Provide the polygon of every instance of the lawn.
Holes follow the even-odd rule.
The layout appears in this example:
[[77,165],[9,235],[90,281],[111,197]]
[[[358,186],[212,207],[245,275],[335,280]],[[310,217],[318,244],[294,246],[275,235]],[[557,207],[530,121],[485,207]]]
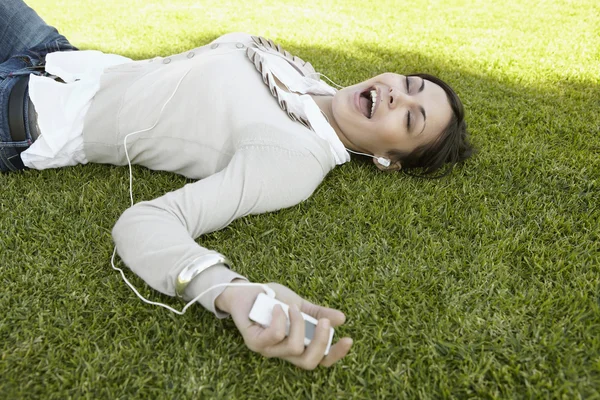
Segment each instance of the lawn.
[[[218,320],[198,306],[181,316],[141,303],[110,266],[112,225],[129,204],[127,168],[94,165],[0,176],[0,399],[135,398],[363,399],[368,398],[600,398],[600,5],[594,0],[485,1],[475,0],[389,1],[344,0],[316,2],[299,1],[109,0],[28,0],[29,4],[80,48],[120,53],[137,59],[186,51],[233,30],[268,36],[343,86],[385,71],[434,73],[454,85],[465,104],[470,132],[479,154],[439,181],[378,172],[371,163],[353,162],[332,171],[310,199],[287,210],[237,220],[226,229],[200,238],[199,243],[228,255],[237,271],[258,282],[278,281],[313,301],[344,310],[348,321],[335,335],[352,337],[355,343],[349,355],[332,368],[305,372],[280,360],[264,358],[248,351],[230,319]],[[151,199],[187,183],[183,177],[134,168],[136,200]],[[127,270],[130,278],[146,297],[180,307],[180,302],[154,292]]]

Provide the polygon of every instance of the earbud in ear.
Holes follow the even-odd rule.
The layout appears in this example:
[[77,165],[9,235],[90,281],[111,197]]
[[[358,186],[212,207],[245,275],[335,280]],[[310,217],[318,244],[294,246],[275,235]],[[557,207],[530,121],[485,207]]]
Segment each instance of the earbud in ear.
[[389,167],[391,163],[392,162],[388,159],[384,157],[377,157],[376,159],[380,165],[384,166],[385,167]]

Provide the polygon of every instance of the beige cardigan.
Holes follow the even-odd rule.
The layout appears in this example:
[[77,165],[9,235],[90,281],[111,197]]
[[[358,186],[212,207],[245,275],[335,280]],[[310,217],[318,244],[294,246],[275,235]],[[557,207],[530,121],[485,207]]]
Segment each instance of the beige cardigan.
[[[102,77],[101,86],[86,117],[84,128],[85,153],[90,162],[127,165],[123,144],[126,135],[141,130],[148,130],[128,136],[127,146],[132,163],[156,170],[170,171],[199,180],[151,201],[137,203],[122,214],[112,231],[118,253],[130,268],[156,290],[174,296],[174,282],[180,271],[200,256],[212,252],[193,240],[204,234],[221,229],[242,216],[267,212],[295,205],[309,197],[335,163],[327,142],[299,123],[294,121],[282,110],[255,66],[246,55],[246,47],[252,44],[252,38],[245,34],[230,34],[221,37],[209,45],[170,57],[132,62],[107,69]],[[229,282],[240,275],[222,266],[215,266],[201,273],[188,288],[186,295],[190,299],[215,284]],[[215,309],[214,300],[224,289],[215,289],[200,300],[202,305],[220,317],[225,315]]]

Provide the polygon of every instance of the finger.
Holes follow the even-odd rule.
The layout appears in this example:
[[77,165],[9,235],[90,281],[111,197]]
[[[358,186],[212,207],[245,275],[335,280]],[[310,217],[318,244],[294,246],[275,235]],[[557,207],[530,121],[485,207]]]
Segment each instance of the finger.
[[344,337],[332,346],[327,356],[321,361],[320,365],[327,367],[329,367],[347,355],[353,343],[352,339],[348,337]]
[[305,348],[304,344],[305,326],[305,322],[297,306],[293,305],[289,308],[290,325],[288,337],[279,344],[269,347],[264,354],[269,357],[277,357],[282,358],[298,356],[304,352]]
[[326,307],[316,305],[307,301],[303,301],[301,311],[313,317],[318,320],[325,318],[331,322],[331,326],[336,327],[343,324],[346,318],[344,313],[338,310]]
[[297,356],[302,354],[305,348],[304,344],[305,330],[305,322],[297,305],[292,305],[289,310],[290,320],[290,330],[286,345],[287,345],[289,351],[289,355]]
[[285,339],[287,318],[281,306],[277,304],[273,309],[271,322],[269,326],[257,332],[252,341],[252,344],[255,350],[262,353],[266,348],[277,345]]
[[329,319],[333,327],[341,326],[345,321],[345,315],[340,311],[335,309],[319,306],[305,300],[292,290],[278,283],[269,283],[269,286],[275,290],[277,294],[277,298],[288,305],[297,304],[300,308],[301,311],[317,319],[325,318]]
[[305,369],[309,369],[310,370],[316,368],[324,357],[324,354],[329,340],[331,324],[328,319],[320,319],[318,322],[315,334],[311,342],[302,355],[291,360],[295,364]]

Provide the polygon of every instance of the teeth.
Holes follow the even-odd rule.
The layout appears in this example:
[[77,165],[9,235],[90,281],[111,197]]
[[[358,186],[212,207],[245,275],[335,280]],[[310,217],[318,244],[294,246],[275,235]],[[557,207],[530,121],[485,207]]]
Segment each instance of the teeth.
[[371,113],[371,117],[372,117],[374,112],[377,100],[377,91],[375,90],[371,90],[370,93],[372,101]]

